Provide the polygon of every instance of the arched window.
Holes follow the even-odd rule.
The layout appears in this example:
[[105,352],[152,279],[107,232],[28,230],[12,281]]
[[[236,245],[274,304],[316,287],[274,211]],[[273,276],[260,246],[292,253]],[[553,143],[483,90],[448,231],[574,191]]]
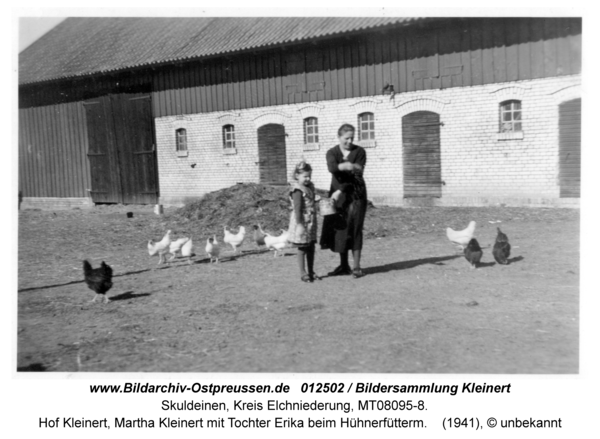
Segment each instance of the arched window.
[[522,112],[521,101],[517,100],[509,100],[500,103],[499,128],[499,133],[516,132],[522,132]]
[[226,149],[235,149],[235,130],[234,125],[228,124],[230,125],[227,125],[223,126],[222,132],[223,138],[223,148]]
[[374,114],[370,112],[365,112],[358,115],[358,124],[357,141],[368,141],[375,140]]
[[304,120],[304,144],[315,144],[319,142],[318,133],[318,119],[315,117],[309,117]]
[[187,133],[185,128],[180,128],[175,131],[176,137],[176,151],[179,152],[187,151],[188,150],[187,141]]

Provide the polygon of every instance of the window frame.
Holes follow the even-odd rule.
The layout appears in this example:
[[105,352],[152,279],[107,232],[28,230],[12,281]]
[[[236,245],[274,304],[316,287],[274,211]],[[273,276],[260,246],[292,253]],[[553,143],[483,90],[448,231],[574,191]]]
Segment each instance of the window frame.
[[[499,133],[515,133],[523,131],[522,115],[523,111],[522,101],[515,99],[505,100],[499,103]],[[505,115],[510,115],[510,119],[505,121]],[[518,104],[518,109],[513,107]],[[507,124],[510,129],[506,129]],[[509,109],[505,109],[508,105]],[[514,116],[518,115],[518,119]],[[518,130],[516,127],[518,124]]]
[[176,152],[177,156],[184,157],[188,156],[189,150],[188,146],[187,129],[182,127],[175,129],[175,140]]
[[[356,141],[360,146],[365,147],[375,147],[376,145],[375,113],[370,111],[365,111],[357,115],[357,136]],[[364,139],[362,137],[364,133],[368,133],[368,138]],[[365,131],[362,125],[363,123],[367,123],[367,128]],[[366,116],[371,118],[366,121],[362,120]]]
[[[309,116],[311,117],[304,118],[303,121],[304,141],[304,145],[311,145],[318,144],[319,142],[318,122],[318,118],[313,116]],[[310,134],[307,132],[309,128],[313,128],[314,132]],[[314,122],[314,125],[309,123]]]
[[237,150],[236,148],[235,129],[235,124],[224,124],[221,129],[222,137],[222,144],[223,150],[225,154],[235,154]]

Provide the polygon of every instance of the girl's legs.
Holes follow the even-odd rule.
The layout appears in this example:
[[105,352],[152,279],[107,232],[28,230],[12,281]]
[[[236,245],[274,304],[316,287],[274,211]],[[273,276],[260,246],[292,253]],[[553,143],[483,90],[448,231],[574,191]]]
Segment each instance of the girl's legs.
[[309,262],[309,270],[307,274],[305,261],[308,260],[308,254],[310,251],[308,246],[304,247],[299,247],[297,254],[297,260],[302,281],[309,282],[313,280],[309,274],[312,270],[312,266]]
[[314,271],[315,248],[315,242],[311,242],[307,248],[306,251],[306,257],[308,272],[312,279],[316,278]]

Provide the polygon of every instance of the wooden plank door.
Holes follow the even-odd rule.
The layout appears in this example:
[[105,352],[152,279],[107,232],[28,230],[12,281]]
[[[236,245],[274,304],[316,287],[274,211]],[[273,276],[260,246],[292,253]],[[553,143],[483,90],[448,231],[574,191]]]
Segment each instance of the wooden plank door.
[[440,140],[440,122],[438,114],[426,111],[417,111],[402,117],[403,162],[404,198],[421,197],[437,198],[441,197],[441,163]]
[[260,183],[267,184],[287,184],[286,154],[285,133],[284,125],[274,124],[268,124],[258,128],[259,177]]
[[121,93],[99,97],[84,103],[88,135],[88,157],[90,164],[92,185],[91,194],[93,203],[156,204],[158,200],[158,172],[154,138],[153,121],[150,95],[146,93]]
[[147,94],[130,94],[111,95],[111,106],[113,110],[115,123],[115,135],[117,142],[122,186],[123,204],[156,204],[158,200],[158,177],[157,162],[153,132],[153,125],[151,103],[151,96]]
[[559,172],[560,198],[580,198],[581,176],[581,99],[575,99],[563,103],[559,105]]
[[90,164],[91,182],[90,195],[94,203],[123,203],[121,186],[120,171],[115,140],[113,119],[110,109],[109,96],[103,96],[83,104],[85,110],[88,141],[88,159]]

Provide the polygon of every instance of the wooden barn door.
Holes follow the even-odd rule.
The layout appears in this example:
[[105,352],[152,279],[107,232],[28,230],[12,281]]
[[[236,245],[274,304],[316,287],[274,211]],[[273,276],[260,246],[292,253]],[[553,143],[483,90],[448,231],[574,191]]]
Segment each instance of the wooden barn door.
[[100,97],[84,103],[86,114],[89,147],[88,158],[90,162],[92,186],[91,191],[92,201],[96,203],[153,204],[158,201],[158,177],[156,155],[154,146],[151,103],[150,95],[138,93],[125,93]]
[[440,141],[440,122],[438,114],[426,111],[417,111],[402,117],[403,165],[404,191],[404,198],[427,197],[432,198],[441,197],[441,164]]
[[259,177],[260,183],[267,184],[287,184],[286,153],[285,130],[283,125],[275,124],[268,124],[258,128]]
[[116,141],[114,135],[114,125],[109,96],[103,96],[84,103],[87,127],[88,145],[88,159],[90,164],[91,182],[90,195],[94,203],[123,203],[121,186],[120,173]]
[[580,198],[581,172],[581,99],[575,99],[563,103],[559,105],[559,172],[560,198]]
[[123,199],[124,204],[156,204],[158,200],[158,177],[157,162],[153,136],[151,99],[149,94],[120,94],[111,96],[112,106],[115,116],[115,136],[117,141],[121,174],[121,179]]

